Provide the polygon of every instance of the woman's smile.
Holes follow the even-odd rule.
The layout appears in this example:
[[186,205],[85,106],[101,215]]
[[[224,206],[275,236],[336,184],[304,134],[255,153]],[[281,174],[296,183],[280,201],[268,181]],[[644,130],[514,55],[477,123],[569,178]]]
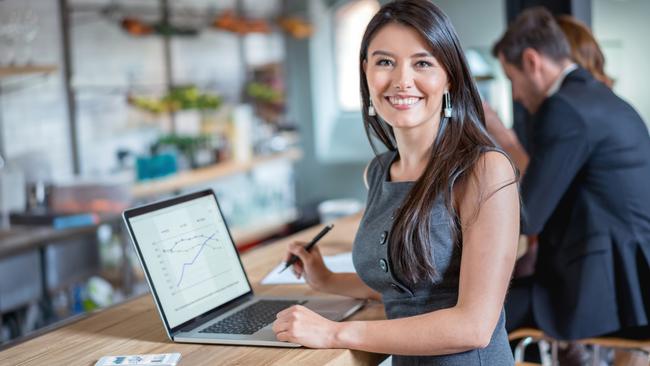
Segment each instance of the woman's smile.
[[392,96],[385,96],[384,99],[394,108],[398,110],[409,110],[414,108],[420,104],[419,102],[423,99],[422,97],[407,95],[396,95]]

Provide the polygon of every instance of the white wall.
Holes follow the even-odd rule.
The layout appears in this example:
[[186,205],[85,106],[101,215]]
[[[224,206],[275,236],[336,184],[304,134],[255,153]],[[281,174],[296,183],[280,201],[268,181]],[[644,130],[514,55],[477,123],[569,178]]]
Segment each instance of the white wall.
[[[62,75],[60,71],[47,76],[39,76],[29,75],[0,79],[0,119],[2,123],[1,143],[8,162],[24,154],[36,154],[52,167],[52,174],[55,179],[65,178],[72,173],[72,165],[65,96]],[[14,11],[23,12],[30,8],[38,17],[39,31],[33,45],[32,62],[36,64],[61,65],[59,10],[56,1],[30,0],[0,0],[0,18],[9,17]]]
[[617,94],[627,101],[637,110],[648,126],[650,125],[650,71],[648,67],[650,59],[650,42],[647,37],[650,32],[650,23],[647,19],[650,15],[650,0],[593,0],[592,26],[594,34],[601,46],[606,58],[606,72],[615,79],[614,90]]
[[502,34],[505,30],[505,0],[484,0],[480,1],[468,0],[434,0],[434,3],[442,9],[450,18],[462,43],[463,47],[472,47],[489,49],[492,45]]

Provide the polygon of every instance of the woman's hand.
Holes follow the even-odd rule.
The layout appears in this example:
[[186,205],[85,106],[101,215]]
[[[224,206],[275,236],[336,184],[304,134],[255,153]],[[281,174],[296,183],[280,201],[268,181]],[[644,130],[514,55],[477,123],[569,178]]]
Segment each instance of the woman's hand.
[[284,262],[287,262],[292,254],[298,256],[299,260],[292,266],[292,270],[298,279],[303,276],[309,286],[316,290],[323,288],[332,274],[332,272],[326,267],[318,246],[314,246],[308,253],[304,248],[305,243],[299,242],[291,242],[288,247],[288,252]]
[[329,320],[301,305],[295,305],[278,313],[277,318],[272,327],[278,340],[296,343],[311,348],[336,348],[336,335],[340,327],[340,323]]

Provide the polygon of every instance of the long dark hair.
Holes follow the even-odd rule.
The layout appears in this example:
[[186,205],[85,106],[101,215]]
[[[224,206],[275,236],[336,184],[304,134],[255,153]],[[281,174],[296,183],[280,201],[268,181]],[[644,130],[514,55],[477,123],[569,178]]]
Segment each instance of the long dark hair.
[[459,40],[449,19],[438,7],[426,0],[403,0],[385,4],[369,22],[362,40],[360,54],[360,83],[364,126],[373,150],[378,153],[372,139],[373,135],[391,151],[397,150],[393,128],[378,116],[368,116],[369,92],[363,64],[367,61],[368,46],[377,32],[387,24],[396,23],[413,28],[426,40],[433,55],[447,73],[453,110],[451,118],[441,117],[439,128],[426,169],[415,183],[398,212],[390,236],[390,248],[389,255],[392,268],[410,283],[435,278],[434,253],[429,243],[432,211],[436,196],[442,195],[450,218],[449,224],[454,242],[461,243],[460,221],[453,203],[453,187],[466,180],[484,151],[497,148],[485,129],[483,111],[480,98],[467,65]]

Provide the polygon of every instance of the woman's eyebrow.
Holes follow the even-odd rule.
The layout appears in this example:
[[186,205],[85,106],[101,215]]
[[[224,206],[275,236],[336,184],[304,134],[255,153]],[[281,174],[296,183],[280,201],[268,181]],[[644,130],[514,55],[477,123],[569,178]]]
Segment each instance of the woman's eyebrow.
[[[396,57],[390,52],[381,50],[377,50],[371,53],[372,56],[381,55],[392,57]],[[433,56],[430,52],[422,51],[424,52],[419,52],[411,55],[411,58],[426,57],[433,57]]]
[[391,53],[387,51],[379,50],[377,50],[371,53],[372,56],[381,55],[392,57],[394,57],[395,56]]

